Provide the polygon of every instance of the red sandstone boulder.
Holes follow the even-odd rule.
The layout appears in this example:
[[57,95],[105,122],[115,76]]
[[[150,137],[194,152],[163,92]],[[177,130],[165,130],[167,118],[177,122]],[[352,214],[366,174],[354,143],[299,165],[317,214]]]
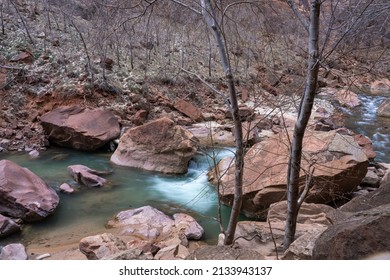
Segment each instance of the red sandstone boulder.
[[[368,159],[364,152],[352,136],[339,134],[335,131],[324,132],[318,131],[307,131],[303,145],[302,168],[300,183],[301,189],[305,185],[308,169],[311,164],[315,169],[313,176],[314,185],[311,189],[305,201],[316,203],[327,203],[353,191],[360,183],[367,173]],[[255,145],[245,154],[243,193],[244,198],[242,209],[245,214],[252,217],[266,217],[266,211],[271,204],[286,199],[287,172],[289,152],[289,142],[285,133],[280,133]],[[220,192],[221,198],[227,204],[231,205],[234,192],[234,167],[230,159],[225,159],[218,164],[219,174],[223,174],[221,178]],[[210,177],[215,184],[217,178],[214,172],[210,172]]]
[[0,213],[4,214],[10,217],[20,218],[27,222],[31,222],[43,219],[54,212],[59,202],[59,198],[55,191],[47,186],[47,185],[42,179],[26,168],[23,168],[16,164],[8,160],[0,160]]
[[112,140],[118,138],[120,134],[120,128],[118,120],[111,112],[98,109],[93,110],[74,106],[75,107],[61,107],[57,108],[52,111],[47,113],[41,117],[41,123],[44,129],[45,133],[49,136],[49,140],[61,146],[87,151],[93,151],[103,146]]
[[187,130],[177,125],[171,120],[167,118],[163,118],[129,129],[120,139],[118,147],[112,156],[111,161],[118,165],[139,168],[151,171],[156,171],[164,173],[179,174],[187,172],[188,168],[188,163],[192,157],[196,154],[197,139]]

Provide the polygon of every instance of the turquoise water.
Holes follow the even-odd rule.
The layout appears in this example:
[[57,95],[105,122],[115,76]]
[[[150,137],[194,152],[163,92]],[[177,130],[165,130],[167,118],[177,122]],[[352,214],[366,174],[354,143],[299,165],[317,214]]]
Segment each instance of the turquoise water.
[[[60,203],[54,215],[34,224],[26,225],[21,234],[0,241],[0,245],[12,241],[20,241],[27,245],[31,243],[49,245],[58,245],[62,242],[68,242],[77,241],[83,237],[104,231],[107,221],[118,212],[127,209],[150,205],[169,215],[179,212],[185,212],[194,217],[205,229],[204,240],[209,243],[215,243],[219,232],[219,225],[215,218],[217,214],[217,195],[215,189],[208,183],[207,174],[212,165],[212,160],[206,154],[197,156],[190,162],[188,174],[171,176],[131,168],[119,167],[109,162],[111,153],[85,153],[68,149],[54,148],[41,152],[40,158],[32,159],[27,154],[0,154],[1,159],[9,159],[29,169],[46,181],[49,186],[57,190],[62,183],[68,183],[78,191],[72,194],[59,193]],[[90,188],[78,185],[70,176],[67,171],[67,165],[82,164],[94,169],[103,170],[113,170],[112,174],[104,177],[108,180],[108,184],[101,188]],[[233,155],[232,151],[228,149],[215,150],[217,159]],[[227,221],[231,210],[227,207],[223,207],[223,220]]]

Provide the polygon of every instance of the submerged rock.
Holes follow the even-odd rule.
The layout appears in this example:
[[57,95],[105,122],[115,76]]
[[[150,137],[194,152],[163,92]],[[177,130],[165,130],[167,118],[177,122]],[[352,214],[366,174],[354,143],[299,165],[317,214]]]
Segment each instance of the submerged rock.
[[61,107],[57,108],[52,111],[47,113],[41,117],[41,123],[44,129],[45,133],[49,136],[49,140],[61,146],[73,148],[78,150],[93,151],[104,146],[104,145],[120,136],[120,128],[118,120],[112,112],[99,109],[93,109],[95,110],[74,106],[72,107]]
[[171,120],[167,118],[162,118],[128,130],[120,139],[119,145],[110,160],[117,165],[140,168],[151,171],[156,171],[164,173],[181,174],[187,172],[188,168],[188,163],[192,157],[196,154],[197,139],[187,130],[177,125]]
[[20,218],[27,222],[31,222],[40,220],[54,213],[55,210],[59,202],[59,198],[55,191],[47,186],[47,185],[42,179],[26,168],[23,168],[9,160],[0,160],[0,212],[10,217],[16,218]]
[[109,171],[100,171],[92,169],[89,168],[83,165],[72,165],[67,167],[67,169],[69,173],[73,178],[75,181],[88,187],[101,187],[105,185],[106,181],[107,180],[97,175],[106,175],[112,173]]

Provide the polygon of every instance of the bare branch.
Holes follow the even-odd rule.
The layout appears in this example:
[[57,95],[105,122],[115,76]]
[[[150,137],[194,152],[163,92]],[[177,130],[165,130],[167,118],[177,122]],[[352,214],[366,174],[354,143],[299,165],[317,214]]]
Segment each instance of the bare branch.
[[199,15],[202,15],[202,12],[197,10],[194,8],[180,1],[176,0],[170,0],[173,2],[186,8],[194,12]]
[[308,21],[299,10],[294,1],[292,0],[286,0],[287,4],[290,6],[294,13],[297,17],[306,30],[308,33],[309,31],[309,23]]

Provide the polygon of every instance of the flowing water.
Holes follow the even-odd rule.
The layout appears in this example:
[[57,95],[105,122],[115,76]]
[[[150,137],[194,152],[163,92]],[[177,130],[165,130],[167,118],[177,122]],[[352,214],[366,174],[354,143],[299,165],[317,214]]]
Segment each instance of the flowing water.
[[[205,242],[215,242],[219,231],[219,226],[215,218],[217,214],[217,195],[215,189],[208,183],[207,174],[213,162],[210,157],[211,151],[206,155],[198,155],[190,162],[188,174],[169,176],[135,169],[116,166],[110,163],[110,153],[85,153],[68,149],[53,148],[41,153],[40,157],[32,160],[27,154],[13,154],[1,155],[2,158],[7,158],[29,169],[47,182],[49,186],[57,189],[64,181],[78,190],[74,194],[60,194],[60,204],[53,215],[37,223],[26,225],[21,234],[0,241],[0,245],[15,241],[21,241],[25,244],[41,244],[45,246],[60,245],[65,242],[77,242],[83,237],[104,232],[107,221],[116,213],[123,210],[149,205],[157,208],[169,215],[179,212],[185,212],[194,217],[205,229]],[[82,164],[94,169],[103,170],[113,170],[112,174],[104,177],[110,182],[106,186],[99,188],[89,188],[77,185],[67,173],[67,165]],[[213,150],[217,159],[233,155],[232,150],[226,149]],[[223,207],[223,219],[227,221],[229,213],[228,207]]]
[[376,112],[378,107],[387,97],[375,96],[360,94],[359,97],[362,103],[362,105],[352,110],[344,110],[346,117],[346,127],[357,133],[363,134],[372,140],[374,150],[377,154],[376,161],[390,163],[390,118],[377,117]]

